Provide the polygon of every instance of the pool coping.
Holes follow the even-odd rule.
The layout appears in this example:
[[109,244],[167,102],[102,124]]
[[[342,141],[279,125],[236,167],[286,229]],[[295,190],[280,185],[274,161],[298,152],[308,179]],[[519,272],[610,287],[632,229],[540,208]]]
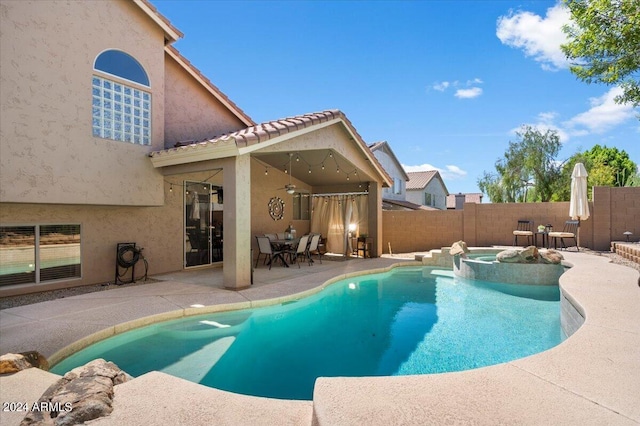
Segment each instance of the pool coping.
[[[560,284],[563,294],[585,318],[584,324],[568,339],[557,347],[536,355],[507,363],[463,372],[420,376],[345,378],[318,378],[313,401],[288,401],[244,396],[208,388],[156,372],[147,374],[117,387],[113,415],[93,422],[98,425],[121,424],[123,419],[148,424],[164,424],[194,411],[206,411],[190,418],[189,424],[203,424],[215,417],[227,424],[246,423],[250,418],[261,424],[421,424],[464,423],[487,424],[513,423],[526,424],[640,424],[640,406],[637,402],[640,386],[640,293],[637,270],[609,263],[608,259],[579,253],[562,252],[573,267],[561,277]],[[357,271],[338,275],[314,288],[273,299],[254,301],[255,306],[295,299],[318,292],[334,281],[370,272]],[[1,389],[20,386],[22,372],[12,376],[0,376]],[[192,395],[191,407],[175,405],[183,395]],[[375,270],[384,271],[409,264],[402,262]],[[224,403],[245,408],[231,412],[224,409]],[[141,323],[163,315],[158,314],[132,321]]]

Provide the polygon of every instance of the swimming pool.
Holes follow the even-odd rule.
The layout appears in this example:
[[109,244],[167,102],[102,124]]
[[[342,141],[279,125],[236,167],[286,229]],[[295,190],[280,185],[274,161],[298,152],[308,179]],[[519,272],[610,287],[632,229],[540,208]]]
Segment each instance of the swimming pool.
[[386,273],[359,276],[338,282],[307,298],[263,308],[219,313],[160,323],[118,335],[88,347],[54,366],[51,371],[60,374],[98,357],[113,361],[134,377],[155,369],[209,386],[244,394],[291,399],[311,399],[316,377],[425,374],[465,370],[504,362],[546,350],[561,342],[559,289],[555,286],[517,286],[464,280],[453,276],[451,270],[403,266]]

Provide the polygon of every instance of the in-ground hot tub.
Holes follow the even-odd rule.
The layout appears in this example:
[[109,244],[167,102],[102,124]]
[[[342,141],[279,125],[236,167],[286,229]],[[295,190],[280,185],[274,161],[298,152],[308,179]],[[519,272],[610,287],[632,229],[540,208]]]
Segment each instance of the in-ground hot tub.
[[513,284],[534,285],[558,285],[558,280],[568,267],[564,264],[536,263],[504,263],[493,260],[483,260],[490,259],[503,250],[496,249],[491,253],[484,251],[481,254],[474,250],[475,256],[464,258],[460,256],[453,256],[453,270],[455,275],[460,277],[477,280],[493,282],[508,282]]

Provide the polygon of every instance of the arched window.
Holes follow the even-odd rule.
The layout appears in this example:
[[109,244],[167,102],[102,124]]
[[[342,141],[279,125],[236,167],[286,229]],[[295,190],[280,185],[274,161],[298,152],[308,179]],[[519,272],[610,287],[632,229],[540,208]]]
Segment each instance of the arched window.
[[107,50],[100,54],[96,59],[94,65],[94,69],[108,73],[149,87],[149,80],[147,74],[138,61],[127,53],[117,50]]
[[97,74],[104,73],[145,86],[150,87],[148,75],[138,61],[126,53],[118,50],[107,50],[98,55],[94,63],[94,69],[98,72],[92,79],[92,128],[93,136],[145,145],[150,145],[151,121],[151,93],[129,84]]

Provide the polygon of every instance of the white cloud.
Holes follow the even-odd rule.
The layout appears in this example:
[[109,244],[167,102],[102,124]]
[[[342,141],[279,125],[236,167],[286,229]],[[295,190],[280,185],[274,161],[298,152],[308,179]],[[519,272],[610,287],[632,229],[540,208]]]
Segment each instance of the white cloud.
[[[547,130],[555,130],[557,133],[562,143],[566,143],[570,138],[604,133],[634,117],[638,111],[628,104],[619,104],[615,103],[615,98],[622,93],[622,89],[618,87],[614,87],[607,91],[604,95],[589,99],[590,107],[587,111],[577,114],[568,120],[559,123],[555,123],[559,117],[558,112],[543,112],[538,115],[536,122],[526,124],[543,132]],[[514,133],[521,128],[511,130]]]
[[462,99],[468,99],[477,97],[481,95],[483,91],[482,89],[477,87],[472,87],[474,88],[464,89],[458,89],[455,94],[454,96],[455,96]]
[[445,82],[435,83],[432,85],[433,89],[443,92],[448,88],[450,84],[448,81],[443,81]]
[[440,174],[443,179],[448,180],[453,180],[465,178],[468,173],[457,166],[453,165],[446,165],[444,169],[443,168],[439,168],[427,163],[424,164],[414,166],[410,166],[402,164],[402,166],[406,172],[411,172],[428,171],[437,170]]
[[623,91],[620,87],[613,87],[602,96],[590,99],[590,109],[571,118],[565,124],[572,132],[591,133],[596,133],[601,134],[631,118],[633,118],[635,114],[634,108],[629,104],[616,104],[615,97],[621,95]]
[[526,55],[541,63],[542,68],[546,70],[555,70],[568,67],[568,61],[559,46],[567,41],[566,36],[562,30],[563,25],[568,24],[570,20],[570,14],[567,8],[561,4],[557,5],[548,9],[545,18],[541,17],[531,12],[521,11],[515,13],[511,12],[506,16],[502,16],[498,19],[496,34],[503,44],[523,50]]
[[[556,132],[559,138],[561,143],[566,143],[570,138],[570,134],[559,125],[555,124],[555,120],[558,116],[558,113],[553,111],[549,112],[545,112],[539,113],[536,121],[532,123],[527,123],[523,125],[529,126],[543,133],[549,130]],[[511,133],[515,135],[516,132],[522,130],[522,127],[511,129]]]

